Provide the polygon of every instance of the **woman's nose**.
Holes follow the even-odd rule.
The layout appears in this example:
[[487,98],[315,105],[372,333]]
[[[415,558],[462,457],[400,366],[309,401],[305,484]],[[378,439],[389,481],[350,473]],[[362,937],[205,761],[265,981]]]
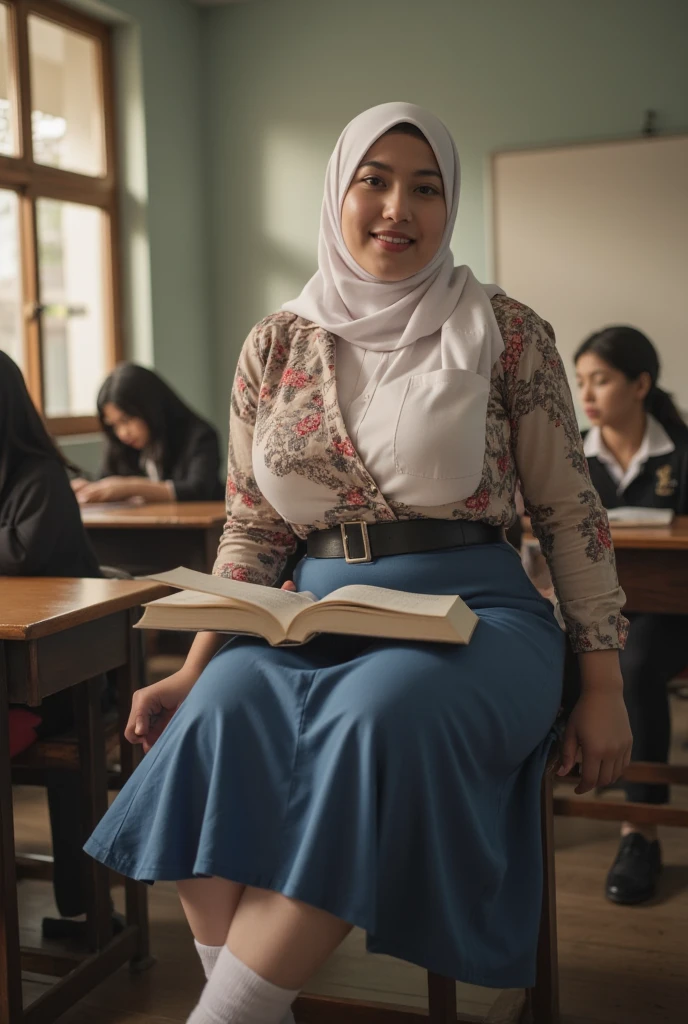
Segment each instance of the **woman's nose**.
[[400,188],[391,189],[386,198],[384,213],[385,217],[397,223],[410,220],[410,207],[408,197],[405,189]]

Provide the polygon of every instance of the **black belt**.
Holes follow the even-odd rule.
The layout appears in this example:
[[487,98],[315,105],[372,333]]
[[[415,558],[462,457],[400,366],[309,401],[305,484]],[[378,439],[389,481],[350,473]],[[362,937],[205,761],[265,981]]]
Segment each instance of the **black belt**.
[[307,556],[317,558],[345,558],[348,563],[364,563],[383,556],[430,551],[468,545],[495,543],[505,540],[503,529],[480,522],[453,520],[426,519],[370,524],[360,521],[350,521],[328,530],[317,530],[307,537]]

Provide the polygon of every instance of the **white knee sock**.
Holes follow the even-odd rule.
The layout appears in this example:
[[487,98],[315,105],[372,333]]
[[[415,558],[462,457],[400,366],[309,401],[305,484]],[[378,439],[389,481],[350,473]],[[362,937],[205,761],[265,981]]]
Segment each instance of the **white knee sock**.
[[299,991],[279,987],[263,979],[235,956],[224,945],[219,953],[210,978],[203,991],[199,1003],[188,1019],[187,1024],[279,1024],[283,1021],[289,1021],[290,1007]]
[[219,946],[205,945],[200,943],[194,938],[194,943],[203,967],[206,979],[209,979],[218,957],[223,947]]
[[[200,943],[194,939],[194,943],[203,967],[206,979],[209,979],[221,951],[223,947],[206,945]],[[290,1009],[282,1020],[280,1024],[295,1024],[295,1020],[292,1012]]]

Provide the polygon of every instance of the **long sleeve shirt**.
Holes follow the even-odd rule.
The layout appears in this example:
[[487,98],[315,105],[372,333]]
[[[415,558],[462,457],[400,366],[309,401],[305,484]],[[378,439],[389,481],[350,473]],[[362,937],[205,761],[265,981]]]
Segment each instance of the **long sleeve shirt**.
[[[475,450],[481,454],[477,488],[467,497],[453,501],[442,486],[442,503],[437,503],[437,483],[448,484],[443,465],[435,466],[420,494],[415,479],[410,502],[383,491],[349,435],[339,400],[336,362],[337,338],[316,325],[285,311],[268,317],[252,330],[242,349],[232,390],[227,490],[227,520],[213,572],[266,585],[274,584],[298,539],[346,521],[387,522],[416,518],[474,520],[507,527],[515,517],[515,491],[519,479],[526,509],[549,566],[571,643],[576,652],[623,647],[627,628],[606,513],[591,482],[568,384],[551,327],[525,306],[503,295],[491,300],[506,348],[491,371],[486,420],[475,438]],[[410,389],[404,390],[388,426],[388,444],[403,474],[416,478],[432,456],[439,438],[450,453],[452,437],[461,438],[461,460],[471,464],[471,451],[461,434],[460,401],[454,423],[449,401],[443,415],[417,420],[414,439],[413,418],[423,407],[414,393],[412,407],[404,408]],[[468,465],[464,475],[458,462],[450,471],[457,477],[473,475],[476,466]],[[405,421],[404,444],[400,452],[395,441],[400,423]]]

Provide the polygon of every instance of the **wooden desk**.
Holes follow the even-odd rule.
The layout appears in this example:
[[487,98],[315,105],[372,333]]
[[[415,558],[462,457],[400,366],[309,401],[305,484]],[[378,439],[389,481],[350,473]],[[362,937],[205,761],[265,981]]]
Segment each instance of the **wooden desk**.
[[[130,692],[140,678],[139,647],[131,630],[137,606],[163,595],[167,589],[151,583],[100,579],[92,580],[0,577],[0,1024],[49,1024],[127,960],[144,964],[149,959],[145,886],[126,880],[126,928],[112,938],[108,869],[84,855],[86,867],[88,953],[81,957],[72,953],[63,956],[20,948],[16,884],[8,712],[9,701],[37,705],[45,696],[75,686],[83,800],[83,829],[90,832],[107,809],[107,784],[99,683],[103,672],[116,669],[119,694]],[[23,1010],[21,968],[57,976],[60,980],[33,1004]],[[138,749],[122,743],[122,775],[128,778],[136,764]],[[129,702],[121,710],[122,727],[128,713]]]
[[688,614],[688,517],[678,517],[671,526],[659,528],[616,528],[611,530],[617,561],[619,580],[627,596],[625,611],[664,614]]
[[87,504],[81,507],[82,518],[91,542],[95,549],[99,564],[115,566],[136,576],[169,570],[181,565],[209,573],[215,559],[218,542],[226,519],[225,502],[217,502],[160,503],[107,509],[100,506],[91,508]]
[[[688,517],[678,517],[670,527],[636,528],[612,528],[612,537],[616,556],[619,581],[628,599],[623,611],[665,614],[688,614]],[[522,543],[537,546],[537,542],[530,530],[527,519]]]

